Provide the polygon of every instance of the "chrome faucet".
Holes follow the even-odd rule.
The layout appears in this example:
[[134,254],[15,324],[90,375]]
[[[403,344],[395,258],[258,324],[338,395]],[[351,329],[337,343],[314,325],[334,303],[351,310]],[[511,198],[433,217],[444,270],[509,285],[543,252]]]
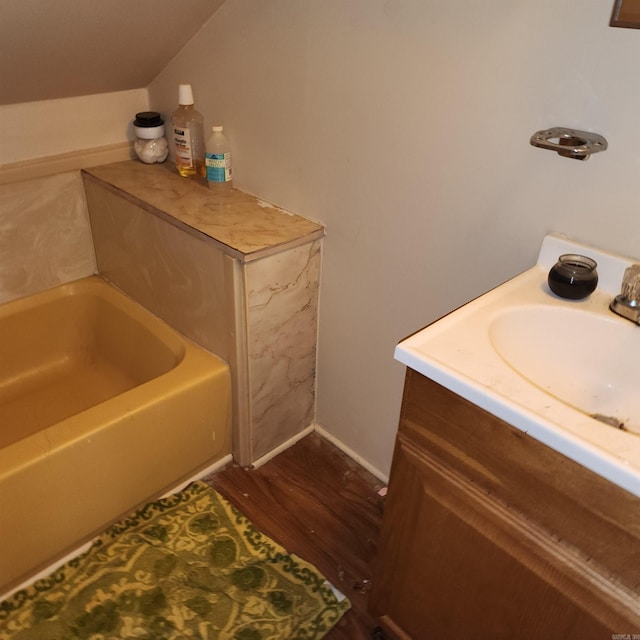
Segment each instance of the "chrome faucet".
[[610,304],[610,309],[617,314],[640,325],[640,264],[633,264],[625,270],[621,287],[621,293],[614,298]]

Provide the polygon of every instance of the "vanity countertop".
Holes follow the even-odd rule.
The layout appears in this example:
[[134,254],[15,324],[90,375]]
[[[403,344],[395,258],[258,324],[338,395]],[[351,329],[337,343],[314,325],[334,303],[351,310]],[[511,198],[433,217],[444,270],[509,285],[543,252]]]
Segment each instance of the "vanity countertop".
[[[395,349],[395,358],[404,364],[633,494],[640,497],[640,405],[636,389],[640,379],[633,355],[640,336],[640,328],[610,311],[609,304],[618,291],[625,269],[638,260],[615,255],[571,241],[563,236],[550,235],[545,238],[535,266],[456,310],[401,342]],[[547,286],[547,273],[562,253],[579,253],[596,258],[600,278],[597,290],[584,300],[565,300],[553,294]],[[609,416],[624,415],[619,424]]]
[[170,164],[147,165],[131,159],[83,170],[85,177],[98,183],[147,210],[195,234],[203,234],[218,244],[223,251],[245,263],[324,237],[325,227],[296,214],[291,213],[234,188],[226,191],[217,192],[211,191],[203,180],[182,178]]

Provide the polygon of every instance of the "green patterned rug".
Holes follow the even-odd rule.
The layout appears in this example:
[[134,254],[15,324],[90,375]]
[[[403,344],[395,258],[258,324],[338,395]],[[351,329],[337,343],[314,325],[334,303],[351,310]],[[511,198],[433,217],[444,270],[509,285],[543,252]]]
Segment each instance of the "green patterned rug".
[[312,565],[291,554],[256,529],[251,522],[204,482],[195,482],[181,492],[146,505],[102,534],[86,553],[70,561],[46,578],[0,602],[0,640],[64,640],[79,639],[102,640],[133,638],[152,640],[255,640],[318,639],[324,637],[350,606],[349,601],[336,591]]

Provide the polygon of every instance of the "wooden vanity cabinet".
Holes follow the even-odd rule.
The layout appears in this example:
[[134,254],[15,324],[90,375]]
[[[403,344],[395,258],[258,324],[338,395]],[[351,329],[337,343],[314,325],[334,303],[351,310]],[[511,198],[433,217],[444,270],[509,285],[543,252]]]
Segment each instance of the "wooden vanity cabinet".
[[378,557],[369,606],[392,638],[432,639],[610,640],[614,634],[640,634],[640,503],[639,499],[416,372],[408,368]]

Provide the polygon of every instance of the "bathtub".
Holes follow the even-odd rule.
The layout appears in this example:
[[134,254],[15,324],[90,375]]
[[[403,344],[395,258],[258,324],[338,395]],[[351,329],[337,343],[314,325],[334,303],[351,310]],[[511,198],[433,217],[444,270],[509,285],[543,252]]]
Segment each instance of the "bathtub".
[[192,477],[230,453],[230,373],[225,362],[192,343],[96,275],[0,306],[0,595],[81,544],[132,509]]

